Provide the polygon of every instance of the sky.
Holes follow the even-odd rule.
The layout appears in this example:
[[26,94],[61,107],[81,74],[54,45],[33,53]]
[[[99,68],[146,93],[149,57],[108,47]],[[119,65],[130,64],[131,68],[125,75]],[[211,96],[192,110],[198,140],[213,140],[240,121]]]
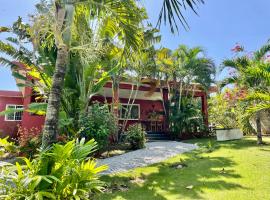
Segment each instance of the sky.
[[[257,49],[264,44],[270,39],[270,30],[269,26],[270,12],[269,13],[270,4],[270,0],[205,0],[205,4],[199,6],[198,11],[199,16],[195,15],[192,11],[189,10],[184,13],[189,24],[190,28],[187,32],[182,28],[180,29],[179,34],[172,34],[168,26],[162,26],[161,29],[162,40],[160,46],[175,49],[182,43],[191,47],[198,46],[202,47],[207,52],[207,56],[214,60],[218,68],[220,64],[225,58],[231,58],[233,55],[231,49],[238,43],[244,46],[246,50],[253,51]],[[34,6],[39,0],[0,0],[0,26],[10,26],[17,18],[19,16],[23,17],[23,20],[27,21],[28,15],[34,12]],[[9,69],[0,66],[0,90],[18,90],[14,80]],[[142,4],[145,5],[149,16],[149,21],[154,25],[156,24],[159,12],[162,4],[162,0],[142,0]],[[5,35],[0,35],[0,40],[7,36]],[[218,77],[222,77],[224,75],[219,73]]]

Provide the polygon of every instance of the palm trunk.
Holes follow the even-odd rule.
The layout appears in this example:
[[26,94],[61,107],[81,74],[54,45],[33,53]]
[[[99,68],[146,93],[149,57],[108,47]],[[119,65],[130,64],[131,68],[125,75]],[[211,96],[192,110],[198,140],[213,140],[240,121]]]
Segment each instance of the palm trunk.
[[257,144],[263,144],[262,138],[261,125],[261,120],[259,111],[256,115],[256,121],[257,135]]
[[182,85],[182,80],[180,80],[180,85],[179,98],[179,102],[178,109],[180,112],[181,107],[182,93],[182,87],[183,83]]
[[74,2],[67,0],[60,3],[55,1],[55,15],[57,23],[57,28],[55,31],[55,36],[57,48],[57,58],[56,62],[55,69],[52,81],[52,86],[50,91],[47,109],[45,121],[42,138],[42,149],[44,149],[56,141],[56,139],[58,132],[58,122],[59,114],[61,103],[61,97],[66,69],[69,59],[69,48],[71,41],[71,26],[73,22],[74,8]]
[[63,45],[59,48],[58,47],[56,65],[54,75],[53,77],[51,90],[49,96],[49,98],[47,110],[43,132],[42,141],[42,148],[45,148],[51,144],[56,141],[56,137],[58,132],[58,118],[61,99],[61,93],[63,88],[63,84],[66,70],[66,67],[68,59],[68,51],[67,46]]
[[[113,77],[112,80],[112,112],[115,117],[117,125],[119,126],[119,102],[120,104],[119,97],[119,82],[118,77]],[[119,138],[119,130],[116,130],[114,138],[114,141],[117,142]]]

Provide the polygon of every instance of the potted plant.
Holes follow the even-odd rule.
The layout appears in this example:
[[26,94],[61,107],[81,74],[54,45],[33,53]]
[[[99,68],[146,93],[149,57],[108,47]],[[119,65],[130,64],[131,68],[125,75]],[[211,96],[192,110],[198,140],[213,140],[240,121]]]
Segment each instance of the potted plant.
[[210,107],[209,108],[209,119],[216,131],[216,136],[218,141],[224,141],[229,140],[240,139],[243,137],[243,133],[241,129],[240,128],[241,126],[239,122],[240,112],[237,106],[233,105],[224,98],[225,94],[217,94],[216,96],[212,97],[211,98],[209,102]]

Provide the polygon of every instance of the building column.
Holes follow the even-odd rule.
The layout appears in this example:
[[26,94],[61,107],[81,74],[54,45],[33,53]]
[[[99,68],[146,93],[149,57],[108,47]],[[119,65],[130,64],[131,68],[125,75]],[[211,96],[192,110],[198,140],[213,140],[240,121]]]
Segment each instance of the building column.
[[114,115],[115,115],[116,118],[118,118],[119,112],[119,102],[120,104],[119,99],[119,85],[117,83],[113,83],[112,86],[112,106],[113,110],[112,110]]
[[168,108],[169,101],[169,97],[168,90],[166,88],[162,88],[162,92],[163,104],[165,116],[164,123],[164,129],[167,133],[169,130],[169,106]]
[[207,95],[205,91],[201,97],[202,107],[202,112],[204,120],[204,124],[208,127],[209,123],[208,122],[208,110]]

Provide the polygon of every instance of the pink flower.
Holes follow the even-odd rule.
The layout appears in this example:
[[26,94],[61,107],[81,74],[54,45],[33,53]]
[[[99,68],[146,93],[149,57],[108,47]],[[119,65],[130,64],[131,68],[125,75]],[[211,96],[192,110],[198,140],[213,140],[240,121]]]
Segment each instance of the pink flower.
[[239,45],[237,42],[235,47],[231,49],[231,51],[236,52],[243,52],[244,51],[244,47],[240,45]]

